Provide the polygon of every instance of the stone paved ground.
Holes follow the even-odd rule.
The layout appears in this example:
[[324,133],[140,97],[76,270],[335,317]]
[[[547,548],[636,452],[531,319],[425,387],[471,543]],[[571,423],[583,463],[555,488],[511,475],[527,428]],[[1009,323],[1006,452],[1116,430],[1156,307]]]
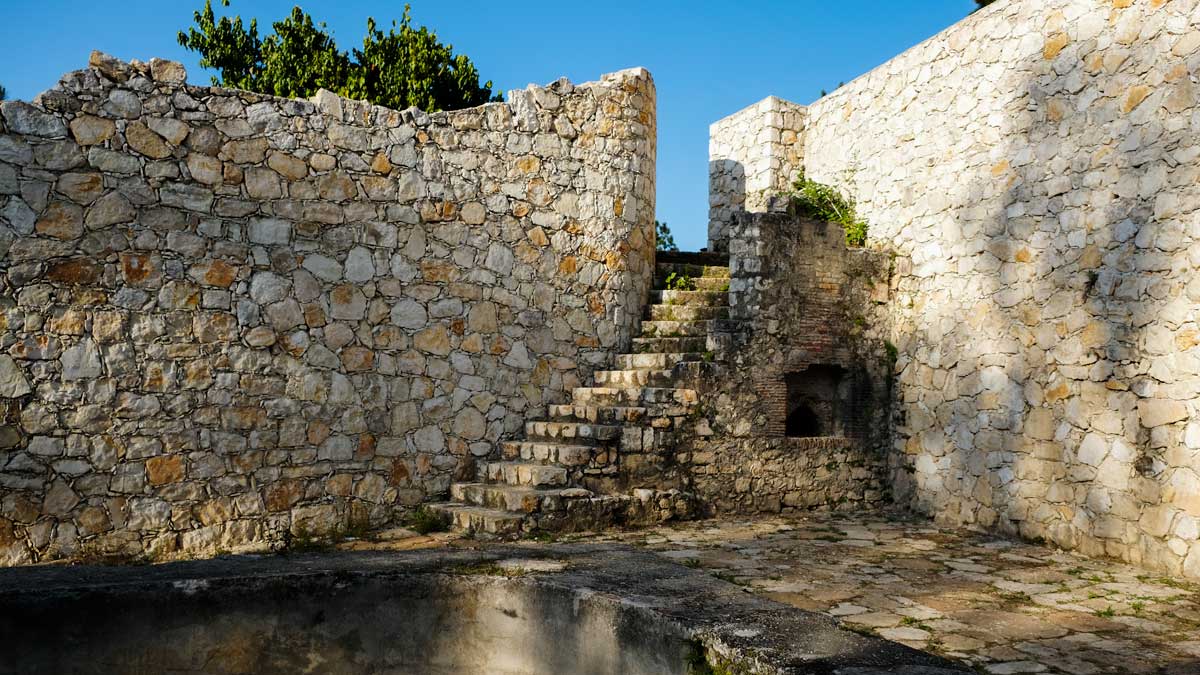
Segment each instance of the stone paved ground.
[[938,529],[926,521],[901,515],[877,514],[814,514],[798,517],[693,522],[648,530],[602,535],[592,538],[644,545],[781,602],[834,616],[846,626],[964,661],[987,673],[1058,673],[1076,675],[1099,673],[1141,673],[1200,674],[1200,588],[1115,562],[1092,560],[1049,548],[974,533]]
[[[971,664],[981,672],[996,675],[1035,673],[1069,675],[1116,674],[1200,675],[1200,585],[1167,578],[1118,562],[1091,559],[1042,546],[972,532],[940,529],[923,519],[897,512],[811,514],[801,516],[697,521],[647,529],[565,537],[558,541],[616,541],[646,547],[778,601],[830,615],[851,629],[868,632]],[[339,548],[399,549],[476,545],[451,532],[417,537],[407,530],[395,530],[377,541],[344,542]]]

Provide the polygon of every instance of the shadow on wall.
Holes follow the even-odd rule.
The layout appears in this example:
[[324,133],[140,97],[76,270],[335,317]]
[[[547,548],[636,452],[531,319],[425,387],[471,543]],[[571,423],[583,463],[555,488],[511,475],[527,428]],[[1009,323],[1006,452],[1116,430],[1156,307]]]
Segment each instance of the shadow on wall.
[[746,171],[744,165],[737,160],[725,158],[709,161],[709,182],[710,220],[708,230],[708,242],[706,250],[721,252],[728,252],[728,229],[735,213],[745,210],[746,196]]
[[[1185,400],[1194,399],[1199,361],[1183,328],[1193,320],[1196,283],[1189,284],[1181,201],[1196,182],[1194,128],[1181,113],[1197,105],[1188,72],[1169,54],[1132,57],[1120,46],[1100,52],[1094,39],[1070,44],[1057,59],[1042,54],[1019,65],[1025,81],[1004,104],[1003,150],[980,148],[977,165],[987,167],[959,194],[952,214],[962,250],[957,270],[945,270],[967,286],[961,298],[986,298],[973,307],[959,306],[965,326],[922,333],[917,340],[938,354],[943,368],[957,367],[958,396],[930,406],[924,443],[944,443],[951,463],[928,475],[915,498],[920,508],[948,522],[976,523],[1096,555],[1111,555],[1179,574],[1190,549],[1196,559],[1195,518],[1180,501],[1191,487],[1197,460],[1182,446],[1179,422],[1189,417]],[[1164,72],[1166,80],[1154,89],[1142,83]],[[948,503],[936,503],[947,492],[954,495]]]

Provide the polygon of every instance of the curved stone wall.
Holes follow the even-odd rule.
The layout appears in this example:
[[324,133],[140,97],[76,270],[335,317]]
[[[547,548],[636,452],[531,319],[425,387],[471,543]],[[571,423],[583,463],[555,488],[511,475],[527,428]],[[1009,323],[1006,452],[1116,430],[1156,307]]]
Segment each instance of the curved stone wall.
[[0,525],[0,563],[15,564],[79,553],[163,554],[217,550],[277,540],[287,531],[318,531],[389,519],[397,508],[443,494],[454,477],[549,403],[557,402],[630,341],[652,275],[654,240],[655,92],[648,72],[634,68],[576,87],[566,81],[510,92],[510,102],[435,114],[384,109],[321,92],[311,102],[185,85],[183,67],[166,61],[125,64],[95,53],[88,69],[68,74],[33,105],[13,100],[0,105]]

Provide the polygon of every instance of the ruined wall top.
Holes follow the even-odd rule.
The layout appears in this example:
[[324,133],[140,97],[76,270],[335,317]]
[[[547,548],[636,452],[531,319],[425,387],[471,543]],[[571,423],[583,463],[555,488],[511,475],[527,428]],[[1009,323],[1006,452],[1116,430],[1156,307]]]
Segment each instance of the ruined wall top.
[[772,96],[711,124],[709,147],[709,250],[724,251],[728,249],[728,229],[736,213],[743,210],[754,212],[765,211],[772,196],[789,188],[803,164],[802,133],[806,113],[803,106]]
[[0,562],[11,564],[90,551],[129,554],[209,551],[274,541],[301,526],[314,533],[358,520],[382,523],[399,507],[437,497],[499,439],[519,430],[526,415],[557,401],[630,340],[652,275],[654,241],[655,91],[648,72],[632,68],[577,87],[566,81],[511,92],[509,102],[450,112],[396,111],[320,92],[311,102],[186,84],[182,66],[162,60],[128,64],[94,53],[89,68],[68,74],[34,103],[0,103]]

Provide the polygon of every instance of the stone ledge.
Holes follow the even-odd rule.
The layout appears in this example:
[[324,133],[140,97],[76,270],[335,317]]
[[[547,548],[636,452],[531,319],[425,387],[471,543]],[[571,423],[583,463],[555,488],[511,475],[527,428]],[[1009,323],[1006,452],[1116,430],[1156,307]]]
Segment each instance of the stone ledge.
[[[387,553],[368,552],[278,557],[238,557],[137,568],[30,568],[0,570],[0,602],[8,609],[0,619],[0,632],[26,646],[18,666],[26,673],[55,672],[69,664],[74,672],[104,672],[114,662],[77,660],[75,650],[94,647],[112,659],[180,655],[190,647],[150,639],[162,626],[145,624],[144,616],[114,609],[132,607],[149,614],[157,606],[170,606],[172,627],[189,635],[218,636],[217,623],[262,612],[265,606],[289,612],[306,602],[333,597],[354,607],[357,588],[373,588],[392,601],[425,593],[484,590],[497,583],[506,586],[513,606],[501,608],[514,619],[527,610],[533,619],[559,616],[545,598],[561,597],[574,603],[575,611],[597,602],[610,606],[620,626],[640,625],[653,633],[699,644],[722,662],[757,674],[794,675],[822,673],[951,675],[970,672],[943,659],[894,643],[842,629],[831,619],[748,594],[736,586],[647,552],[618,545],[575,544],[531,547],[497,546],[476,551],[434,550]],[[261,640],[240,646],[245,660],[267,646]],[[332,607],[328,618],[310,627],[316,633],[340,619]],[[479,603],[471,593],[446,595],[446,601]],[[358,644],[353,654],[372,655],[372,643]],[[439,649],[457,650],[453,643],[439,643]],[[88,621],[104,614],[106,621]]]

